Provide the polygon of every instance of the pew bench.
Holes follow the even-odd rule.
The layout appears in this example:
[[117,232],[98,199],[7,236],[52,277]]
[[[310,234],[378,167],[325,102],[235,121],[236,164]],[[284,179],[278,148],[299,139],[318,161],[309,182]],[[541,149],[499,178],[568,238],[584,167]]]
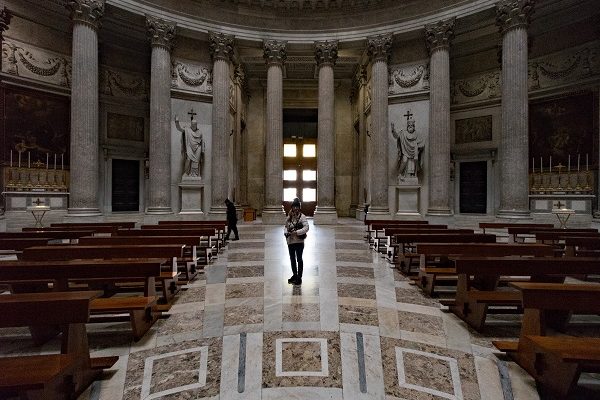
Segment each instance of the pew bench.
[[[117,236],[194,236],[199,237],[201,241],[200,244],[208,249],[207,251],[211,259],[215,257],[220,249],[220,242],[214,228],[183,227],[179,228],[172,227],[168,225],[164,225],[159,229],[149,229],[149,228],[137,230],[120,230],[117,232]],[[206,241],[202,239],[206,237]]]
[[422,228],[420,227],[401,228],[395,227],[385,229],[385,234],[387,238],[386,255],[388,259],[391,263],[395,263],[400,252],[404,253],[404,257],[414,257],[419,258],[415,251],[415,246],[409,243],[401,243],[397,242],[396,235],[407,234],[472,234],[475,232],[471,229],[458,229],[436,228],[428,228],[435,225],[427,225]]

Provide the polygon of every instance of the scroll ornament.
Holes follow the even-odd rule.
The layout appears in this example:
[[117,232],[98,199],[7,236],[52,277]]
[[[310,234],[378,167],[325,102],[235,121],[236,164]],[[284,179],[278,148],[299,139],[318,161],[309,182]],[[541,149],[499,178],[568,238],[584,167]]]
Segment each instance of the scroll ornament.
[[44,60],[38,60],[34,54],[28,50],[14,43],[8,41],[4,41],[3,46],[3,62],[5,59],[6,70],[8,73],[19,76],[22,76],[19,70],[19,65],[21,65],[27,70],[35,75],[43,78],[54,77],[58,77],[58,85],[66,87],[70,87],[71,81],[71,64],[66,58],[59,56],[48,57]]

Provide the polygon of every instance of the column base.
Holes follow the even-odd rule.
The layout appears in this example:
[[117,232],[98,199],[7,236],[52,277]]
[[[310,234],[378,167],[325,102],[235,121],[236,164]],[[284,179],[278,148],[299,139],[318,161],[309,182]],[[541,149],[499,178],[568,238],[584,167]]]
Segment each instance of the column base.
[[285,210],[284,212],[283,206],[266,206],[262,212],[262,223],[266,225],[283,225],[285,221],[286,217]]
[[153,215],[158,215],[173,214],[172,208],[170,207],[148,207],[146,210],[146,214]]
[[499,210],[497,214],[496,215],[497,218],[516,219],[532,219],[531,215],[530,210],[525,210],[510,209],[506,210]]
[[369,220],[387,220],[392,219],[390,212],[388,207],[383,207],[371,206],[367,214],[366,219]]
[[314,215],[314,225],[333,225],[337,224],[337,211],[335,207],[329,206],[317,206]]
[[94,217],[101,216],[102,214],[98,208],[68,208],[67,210],[68,212],[67,217]]
[[186,214],[202,215],[204,214],[202,207],[202,203],[204,188],[204,184],[195,181],[189,182],[184,179],[179,185],[181,192],[181,210],[179,214],[188,215]]
[[453,213],[450,208],[444,207],[440,208],[429,208],[426,215],[439,216],[449,216],[453,215]]
[[218,221],[222,221],[227,219],[227,209],[225,205],[212,205],[208,214],[208,218],[209,220]]

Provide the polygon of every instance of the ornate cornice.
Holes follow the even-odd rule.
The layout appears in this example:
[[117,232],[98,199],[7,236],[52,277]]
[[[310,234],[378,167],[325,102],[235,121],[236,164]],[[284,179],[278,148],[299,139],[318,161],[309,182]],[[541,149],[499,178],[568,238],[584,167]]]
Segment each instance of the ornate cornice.
[[535,0],[500,0],[496,5],[496,25],[498,25],[502,34],[506,33],[507,31],[521,27],[526,28],[529,24],[531,15],[534,10]]
[[367,38],[367,50],[369,57],[371,61],[382,60],[387,62],[391,52],[392,42],[392,34],[383,34]]
[[96,30],[100,28],[100,20],[104,13],[105,0],[70,0],[66,5],[71,12],[71,18],[74,23],[80,23],[88,25]]
[[5,7],[0,11],[0,41],[3,40],[3,35],[4,31],[8,30],[10,22],[12,15],[9,10]]
[[273,40],[267,40],[263,42],[264,55],[267,65],[273,64],[282,65],[285,61],[287,54],[286,50],[287,42],[283,41]]
[[176,23],[168,21],[148,15],[146,15],[146,25],[149,39],[152,46],[163,47],[170,51],[174,44],[176,29]]
[[315,58],[318,66],[327,65],[334,66],[338,57],[338,41],[320,41],[315,43]]
[[448,49],[450,45],[450,42],[454,36],[454,31],[455,17],[448,19],[439,21],[435,23],[426,25],[425,30],[426,44],[429,50],[430,54],[439,49]]
[[211,56],[213,61],[218,60],[224,60],[228,62],[232,59],[233,53],[234,37],[230,35],[221,33],[213,32],[209,32],[209,43]]

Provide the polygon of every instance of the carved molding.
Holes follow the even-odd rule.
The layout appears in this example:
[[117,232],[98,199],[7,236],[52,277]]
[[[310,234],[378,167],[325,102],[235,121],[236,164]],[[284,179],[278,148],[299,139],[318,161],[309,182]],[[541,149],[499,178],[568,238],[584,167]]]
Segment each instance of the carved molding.
[[498,25],[502,34],[503,34],[512,29],[521,27],[526,28],[529,24],[531,15],[534,10],[535,0],[500,0],[496,5],[496,25]]
[[237,84],[242,90],[242,96],[248,96],[250,92],[248,83],[246,67],[242,63],[235,65],[234,76],[235,80]]
[[229,62],[233,55],[233,50],[234,40],[233,36],[221,33],[209,32],[209,38],[210,52],[214,62],[219,59]]
[[147,101],[149,98],[149,84],[146,78],[142,75],[128,72],[120,71],[108,66],[100,66],[100,91],[103,95]]
[[71,74],[72,66],[70,57],[40,49],[26,44],[11,40],[5,40],[2,44],[2,71],[17,76],[24,77],[41,81],[51,84],[70,88],[71,82]]
[[3,40],[3,33],[10,28],[9,27],[9,26],[12,16],[11,12],[5,7],[0,11],[0,41]]
[[230,108],[233,114],[235,114],[237,109],[237,98],[236,94],[237,86],[234,81],[235,80],[230,80],[229,89],[229,102]]
[[499,70],[497,70],[472,77],[453,81],[451,85],[451,103],[458,103],[470,101],[498,98],[501,96],[501,86],[500,84],[501,74]]
[[202,65],[195,65],[186,63],[180,60],[173,60],[171,73],[172,81],[171,87],[176,88],[182,88],[193,91],[207,94],[212,93],[211,76],[211,72],[208,66]]
[[276,65],[283,65],[286,59],[287,55],[287,42],[283,41],[271,40],[267,40],[263,42],[264,58],[266,61],[267,65],[275,64]]
[[420,90],[425,90],[429,88],[429,64],[425,62],[416,65],[402,66],[392,66],[389,77],[389,92],[391,95],[401,93]]
[[100,28],[100,20],[104,13],[105,0],[69,0],[66,6],[71,12],[71,19],[76,23],[86,24],[96,30]]
[[176,23],[168,21],[148,15],[146,15],[146,26],[150,42],[152,46],[163,47],[169,51],[173,48],[176,32]]
[[387,62],[391,52],[392,42],[392,34],[384,34],[371,37],[367,38],[367,49],[368,55],[371,61],[382,61]]
[[315,59],[319,67],[323,65],[327,65],[334,66],[337,60],[338,56],[338,41],[322,41],[318,42],[315,42]]
[[364,108],[363,112],[367,113],[371,106],[372,102],[372,81],[369,81],[366,86],[365,95]]
[[448,49],[451,41],[454,36],[454,31],[455,17],[444,20],[441,20],[435,23],[426,25],[425,30],[426,44],[430,54],[437,50]]

